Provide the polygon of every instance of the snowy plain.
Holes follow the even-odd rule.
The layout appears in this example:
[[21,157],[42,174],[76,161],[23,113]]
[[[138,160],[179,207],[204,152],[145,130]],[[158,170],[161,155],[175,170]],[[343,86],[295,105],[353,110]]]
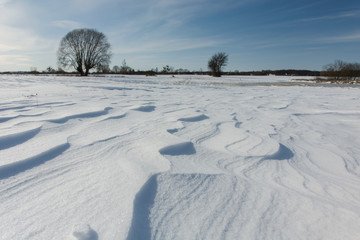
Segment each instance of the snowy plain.
[[360,239],[360,86],[342,86],[300,82],[292,80],[297,77],[260,77],[240,76],[216,78],[205,76],[120,76],[86,77],[0,75],[0,240],[27,239],[129,240],[174,239]]

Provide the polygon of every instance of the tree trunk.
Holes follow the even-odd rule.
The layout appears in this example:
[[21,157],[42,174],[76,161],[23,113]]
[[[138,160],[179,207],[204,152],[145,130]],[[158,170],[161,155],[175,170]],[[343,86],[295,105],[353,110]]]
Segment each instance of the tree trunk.
[[78,66],[76,70],[80,73],[81,76],[85,76],[85,74],[81,65],[79,66]]

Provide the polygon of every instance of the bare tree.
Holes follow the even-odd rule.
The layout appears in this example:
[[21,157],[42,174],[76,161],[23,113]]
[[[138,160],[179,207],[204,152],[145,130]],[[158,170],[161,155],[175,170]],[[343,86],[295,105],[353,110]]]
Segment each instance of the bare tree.
[[337,80],[340,79],[351,80],[351,79],[355,80],[359,78],[360,76],[360,63],[348,63],[341,60],[335,60],[334,63],[326,65],[324,68],[325,71],[321,74],[337,79]]
[[115,65],[114,67],[113,65],[112,72],[115,73],[120,73],[121,69],[119,66]]
[[222,68],[227,65],[228,60],[228,56],[227,54],[223,52],[219,52],[219,53],[214,54],[210,59],[208,63],[208,67],[211,71],[213,76],[216,77],[220,77],[221,75]]
[[174,72],[174,68],[168,65],[166,65],[165,67],[164,65],[162,72],[165,73],[173,73]]
[[128,66],[127,65],[125,58],[122,63],[122,66],[120,68],[120,73],[124,74],[129,73],[133,72],[132,71],[132,68]]
[[96,68],[96,72],[98,73],[102,73],[106,74],[111,72],[111,70],[109,66],[110,65],[105,64],[99,64],[101,65],[97,65]]
[[328,64],[323,68],[327,70],[328,71],[341,71],[347,64],[347,63],[341,60],[335,60],[334,63]]
[[38,73],[37,68],[35,67],[31,67],[30,70],[31,73]]
[[70,32],[61,40],[58,51],[58,62],[60,67],[67,68],[72,67],[82,75],[80,76],[87,76],[91,68],[98,68],[102,66],[108,66],[110,62],[111,54],[110,47],[111,47],[105,35],[104,34],[93,29],[77,29]]
[[50,66],[46,68],[46,72],[49,73],[54,73],[57,71],[55,69]]

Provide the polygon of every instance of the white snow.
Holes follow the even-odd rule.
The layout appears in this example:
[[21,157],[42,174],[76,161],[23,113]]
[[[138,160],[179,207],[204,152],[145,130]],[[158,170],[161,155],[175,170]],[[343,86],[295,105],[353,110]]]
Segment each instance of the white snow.
[[0,75],[0,239],[110,240],[117,239],[312,239],[360,239],[360,88],[356,85],[343,86],[294,81],[289,77],[261,77],[241,76],[214,78],[206,76],[161,76],[153,77],[137,76],[75,77],[51,76]]

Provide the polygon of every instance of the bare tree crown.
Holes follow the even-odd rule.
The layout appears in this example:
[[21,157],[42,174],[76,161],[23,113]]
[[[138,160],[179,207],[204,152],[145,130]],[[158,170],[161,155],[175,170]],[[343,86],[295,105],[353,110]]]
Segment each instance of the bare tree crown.
[[83,76],[88,76],[90,69],[95,68],[101,66],[109,66],[111,57],[110,45],[105,35],[104,34],[93,29],[77,29],[70,32],[61,40],[58,51],[58,62],[60,67],[68,68],[73,67],[77,71]]
[[210,59],[208,63],[208,67],[211,71],[213,76],[218,77],[220,77],[222,68],[227,65],[228,60],[228,56],[226,53],[222,52],[221,52],[213,55]]

